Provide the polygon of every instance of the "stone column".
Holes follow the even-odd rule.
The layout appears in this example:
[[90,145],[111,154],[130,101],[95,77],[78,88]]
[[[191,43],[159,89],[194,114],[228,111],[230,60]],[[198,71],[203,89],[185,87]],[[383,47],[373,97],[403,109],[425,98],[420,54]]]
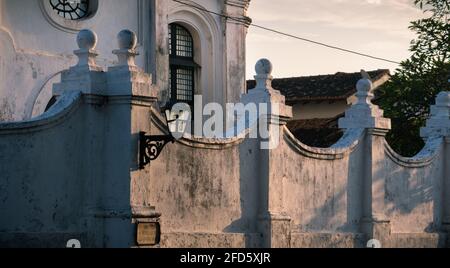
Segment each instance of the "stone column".
[[373,96],[373,85],[367,73],[363,71],[363,79],[359,80],[357,84],[357,103],[347,110],[345,117],[339,120],[339,127],[343,129],[366,129],[366,134],[364,140],[364,153],[365,157],[363,175],[363,198],[362,202],[363,210],[363,216],[361,220],[361,229],[367,236],[368,240],[373,239],[379,240],[384,248],[389,246],[389,238],[391,231],[391,226],[390,221],[385,214],[386,209],[385,204],[385,192],[386,174],[382,174],[381,171],[385,170],[382,165],[385,156],[384,151],[384,142],[386,133],[391,129],[391,120],[383,117],[383,111],[371,103]]
[[[151,206],[149,201],[151,190],[149,186],[150,175],[147,170],[141,170],[138,166],[138,153],[139,135],[140,131],[150,132],[150,116],[152,107],[156,102],[156,93],[152,85],[152,77],[135,65],[135,58],[138,54],[136,50],[137,38],[135,33],[128,30],[123,30],[118,35],[118,41],[119,49],[112,52],[118,57],[118,65],[108,68],[108,87],[109,105],[108,109],[109,117],[109,126],[106,135],[110,143],[107,155],[111,161],[108,166],[111,167],[106,171],[106,177],[110,179],[109,183],[114,186],[109,189],[108,193],[111,197],[111,206],[117,204],[117,195],[123,195],[123,205],[128,205],[130,218],[128,224],[133,225],[129,235],[133,242],[133,246],[143,247],[156,246],[159,242],[159,220],[160,214]],[[127,194],[119,188],[128,190]],[[127,226],[123,226],[121,230],[126,230]],[[121,172],[122,176],[118,176]],[[113,196],[116,196],[114,201]]]
[[80,181],[85,182],[80,185],[83,189],[85,196],[83,203],[83,212],[86,223],[86,228],[88,235],[88,241],[81,241],[83,247],[105,247],[103,217],[106,214],[102,208],[102,200],[103,185],[102,174],[104,166],[102,165],[104,145],[101,138],[103,134],[104,127],[103,122],[105,121],[103,114],[95,108],[105,101],[102,95],[106,94],[107,85],[105,72],[96,63],[97,52],[95,50],[97,42],[97,35],[93,32],[89,30],[81,30],[77,36],[77,42],[79,49],[73,52],[78,58],[78,63],[74,66],[62,72],[61,77],[61,82],[53,85],[53,95],[57,98],[64,94],[71,92],[81,92],[83,96],[84,119],[81,125],[83,129],[82,133],[83,137],[83,143],[78,145],[86,150],[85,155],[87,156],[82,162],[80,170]]
[[104,72],[96,63],[95,59],[97,55],[95,48],[97,41],[97,35],[89,30],[81,30],[77,37],[79,49],[74,52],[79,58],[78,64],[62,73],[61,83],[53,85],[53,95],[58,96],[73,91],[81,91],[83,95],[84,109],[84,126],[85,144],[79,144],[86,148],[88,157],[84,161],[83,165],[87,182],[84,186],[87,197],[84,201],[89,233],[91,244],[84,246],[113,248],[120,247],[130,247],[135,245],[135,229],[132,223],[132,210],[130,204],[130,170],[133,164],[134,153],[133,146],[138,141],[133,141],[131,107],[134,92],[146,87],[149,92],[150,79],[141,75],[134,62],[135,35],[129,32],[119,34],[119,43],[120,49],[114,52],[119,57],[117,66],[109,68],[109,73]]
[[112,52],[118,57],[117,65],[110,67],[106,73],[95,63],[97,37],[95,33],[89,30],[81,30],[76,40],[80,49],[75,52],[79,59],[78,64],[63,72],[61,83],[55,84],[53,90],[55,97],[72,91],[83,92],[83,144],[78,145],[86,150],[80,173],[86,183],[82,186],[87,197],[83,201],[83,209],[86,219],[86,227],[90,241],[82,246],[93,247],[121,248],[140,246],[156,246],[159,241],[159,214],[150,204],[149,174],[147,170],[139,170],[138,165],[139,131],[150,132],[150,113],[156,100],[151,77],[135,65],[137,39],[135,33],[128,30],[121,31],[118,36],[118,49]]
[[[258,108],[259,114],[258,123],[259,129],[253,131],[258,131],[258,136],[260,144],[259,157],[260,161],[258,174],[259,178],[259,216],[257,222],[258,230],[263,236],[261,246],[268,248],[290,248],[291,218],[284,212],[283,195],[283,179],[279,172],[279,167],[281,156],[281,150],[278,150],[279,143],[282,138],[282,128],[286,123],[288,119],[292,118],[292,108],[285,105],[285,97],[278,91],[272,88],[272,78],[271,74],[273,68],[271,62],[266,59],[261,59],[256,65],[256,74],[255,78],[257,82],[256,88],[249,90],[248,94],[242,96],[241,100],[245,105],[253,103],[260,106]],[[267,129],[268,133],[262,133],[260,129]]]
[[443,175],[444,180],[443,185],[444,185],[443,190],[443,208],[442,227],[442,231],[446,232],[448,237],[447,244],[448,248],[450,245],[450,164],[449,166],[450,160],[450,134],[445,139],[445,145],[444,150],[445,154],[444,159],[444,177]]
[[431,115],[427,122],[425,127],[421,129],[421,137],[426,141],[431,141],[434,139],[440,139],[444,138],[443,166],[444,166],[442,183],[443,187],[442,198],[442,231],[449,233],[450,231],[450,165],[447,163],[450,163],[450,92],[446,91],[438,94],[435,105],[431,107]]

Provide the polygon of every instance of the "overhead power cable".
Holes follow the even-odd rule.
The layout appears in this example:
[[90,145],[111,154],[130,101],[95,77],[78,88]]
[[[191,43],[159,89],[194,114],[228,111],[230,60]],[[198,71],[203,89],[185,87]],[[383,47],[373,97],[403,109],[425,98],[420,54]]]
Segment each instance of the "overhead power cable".
[[210,13],[227,19],[242,23],[246,23],[253,27],[268,31],[274,33],[292,38],[324,47],[352,54],[377,60],[391,63],[396,64],[400,64],[400,62],[379,57],[356,51],[335,46],[305,38],[291,34],[283,32],[279,30],[274,29],[252,23],[248,23],[247,19],[235,17],[223,14],[206,9],[202,7],[197,6],[178,0],[172,0],[172,1],[194,8],[198,10]]

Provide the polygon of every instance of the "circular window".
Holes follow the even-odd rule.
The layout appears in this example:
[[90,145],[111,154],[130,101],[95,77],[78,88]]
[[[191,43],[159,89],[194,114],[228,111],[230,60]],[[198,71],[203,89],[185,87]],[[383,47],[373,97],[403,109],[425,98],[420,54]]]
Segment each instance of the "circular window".
[[66,19],[73,20],[77,20],[82,19],[88,16],[89,12],[89,0],[50,0],[50,4],[55,12],[62,17]]
[[75,33],[84,28],[90,28],[91,26],[89,22],[91,18],[95,15],[98,9],[99,1],[97,0],[40,0],[39,3],[45,17],[50,24],[60,29],[68,32]]

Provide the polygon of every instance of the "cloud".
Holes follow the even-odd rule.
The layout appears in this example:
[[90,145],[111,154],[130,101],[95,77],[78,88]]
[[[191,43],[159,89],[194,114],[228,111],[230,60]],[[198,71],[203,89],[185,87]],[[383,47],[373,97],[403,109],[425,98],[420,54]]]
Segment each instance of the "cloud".
[[383,2],[380,0],[367,0],[365,1],[369,4],[379,5]]
[[[408,47],[415,34],[408,29],[411,21],[424,17],[423,12],[413,5],[412,0],[316,0],[312,1],[290,0],[253,0],[250,5],[249,14],[254,23],[295,35],[369,54],[398,61],[402,60],[409,56]],[[330,73],[338,71],[356,71],[362,68],[395,68],[395,65],[352,55],[299,41],[291,38],[280,36],[255,28],[251,26],[247,39],[249,75],[253,75],[251,63],[262,57],[268,57],[277,63],[278,76]]]
[[[261,31],[250,31],[247,36],[247,39],[253,43],[261,42],[278,43],[291,43],[293,39],[291,37],[280,35],[273,33],[269,33]],[[319,36],[318,34],[310,33],[303,33],[303,37],[311,39],[316,38],[320,37]],[[273,37],[276,36],[276,38]]]
[[404,35],[408,28],[410,21],[423,17],[422,12],[412,5],[410,0],[391,0],[387,1],[377,0],[329,0],[301,1],[300,5],[298,0],[279,0],[275,1],[254,1],[249,13],[255,23],[260,23],[266,26],[273,26],[279,24],[288,24],[315,23],[319,26],[325,26],[330,28],[359,29],[385,31],[394,35]]

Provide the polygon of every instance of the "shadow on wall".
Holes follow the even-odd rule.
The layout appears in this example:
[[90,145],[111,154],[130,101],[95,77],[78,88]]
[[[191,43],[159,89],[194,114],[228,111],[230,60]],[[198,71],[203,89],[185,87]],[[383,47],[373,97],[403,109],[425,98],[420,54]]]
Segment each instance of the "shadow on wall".
[[[414,168],[401,165],[392,161],[385,151],[385,147],[375,148],[382,151],[374,161],[367,172],[371,172],[371,168],[375,169],[371,188],[365,188],[363,180],[365,176],[364,169],[359,167],[365,167],[368,159],[364,152],[367,146],[362,142],[348,158],[348,169],[347,180],[335,187],[333,182],[332,194],[311,209],[313,214],[309,220],[297,226],[294,231],[310,233],[314,234],[332,232],[353,233],[353,234],[362,232],[361,225],[361,220],[366,213],[370,215],[371,211],[364,211],[364,202],[375,201],[375,206],[384,205],[384,212],[392,222],[392,227],[395,232],[395,222],[405,222],[401,226],[399,233],[436,233],[440,231],[442,207],[443,200],[441,194],[442,185],[441,170],[434,163],[441,163],[438,157],[429,165]],[[334,180],[332,173],[313,179],[328,182]],[[354,240],[354,245],[362,246],[360,237],[356,236]],[[331,239],[328,246],[339,246],[339,242]],[[339,217],[345,210],[347,214],[345,219]],[[367,193],[373,188],[373,198]],[[445,238],[440,236],[439,245],[443,245],[441,240]],[[393,237],[396,243],[404,243]],[[328,191],[322,187],[317,191]],[[411,235],[412,240],[419,238]],[[370,209],[370,204],[365,209]],[[300,219],[292,219],[296,222]],[[320,185],[317,181],[313,183]]]
[[[387,206],[385,211],[386,215],[391,215],[396,212],[397,214],[406,215],[412,214],[417,207],[433,201],[433,218],[422,232],[437,232],[440,228],[435,224],[440,222],[440,203],[439,183],[431,179],[436,176],[419,175],[411,170],[399,167],[395,170],[386,166],[386,159],[379,160],[382,162],[374,166],[383,167],[374,174],[373,185],[379,185],[380,180],[385,180],[385,188],[375,188],[374,196],[380,195],[384,195],[384,201]],[[334,194],[333,198],[329,199],[316,210],[316,215],[307,223],[301,229],[316,231],[335,229],[340,232],[351,232],[358,231],[360,220],[363,216],[363,206],[362,208],[364,190],[362,179],[364,174],[352,174],[356,166],[364,166],[357,154],[353,153],[349,159],[349,164],[348,185],[344,189],[340,189]],[[335,214],[340,212],[335,208],[346,201],[347,207],[347,222],[340,226],[333,228],[333,221]],[[427,172],[426,168],[423,172]]]
[[[432,217],[426,226],[422,231],[427,233],[436,232],[440,230],[441,209],[439,205],[441,203],[439,182],[436,180],[435,176],[431,176],[424,174],[422,176],[417,174],[418,171],[408,170],[401,168],[395,170],[385,168],[390,172],[388,174],[384,174],[379,171],[378,180],[380,180],[384,177],[386,178],[385,185],[386,193],[385,197],[386,207],[386,215],[393,216],[407,216],[414,212],[415,209],[427,203],[432,202],[433,209],[433,213]],[[415,217],[426,217],[426,216],[417,212]],[[426,220],[426,218],[417,219],[418,224]]]
[[[360,155],[357,151],[362,149],[360,145],[350,156],[348,160],[349,170],[348,179],[345,185],[339,189],[335,189],[332,197],[327,199],[324,203],[315,209],[315,214],[307,223],[302,226],[297,226],[297,230],[304,232],[328,232],[357,233],[359,232],[359,224],[362,217],[362,182],[360,178],[362,178],[362,174],[354,174],[354,170],[359,170],[355,167],[363,165]],[[342,224],[336,223],[338,215],[344,212],[344,208],[346,211],[346,222]],[[336,179],[332,176],[330,176],[331,181]],[[315,178],[315,180],[323,178]]]
[[[332,198],[329,199],[319,207],[315,209],[315,214],[305,225],[301,226],[297,226],[298,231],[303,232],[331,233],[336,232],[348,233],[355,232],[353,227],[357,222],[352,221],[347,216],[347,222],[340,226],[333,228],[333,222],[338,213],[342,212],[344,211],[335,210],[335,206],[343,202],[348,195],[347,193],[347,189],[342,189],[335,193],[334,193]],[[347,209],[347,215],[349,212]]]
[[245,248],[252,248],[259,247],[260,239],[254,235],[258,233],[257,227],[258,205],[259,192],[258,194],[258,176],[255,176],[254,171],[258,169],[260,161],[258,160],[259,154],[254,148],[258,148],[259,144],[257,140],[253,139],[246,139],[240,149],[240,186],[240,196],[241,218],[233,222],[222,231],[226,233],[240,233],[245,235]]

